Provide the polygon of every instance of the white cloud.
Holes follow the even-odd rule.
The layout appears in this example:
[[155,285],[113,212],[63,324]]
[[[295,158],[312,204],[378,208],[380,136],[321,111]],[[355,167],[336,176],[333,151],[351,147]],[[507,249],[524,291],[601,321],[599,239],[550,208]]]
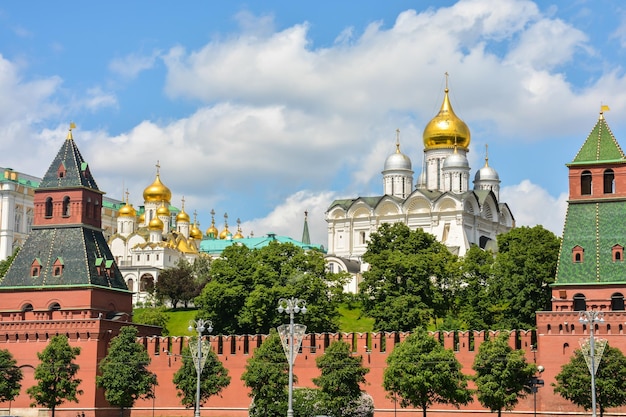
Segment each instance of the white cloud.
[[156,50],[151,53],[152,54],[146,55],[139,54],[137,53],[129,54],[123,57],[113,59],[109,64],[109,70],[114,73],[119,75],[126,79],[134,79],[143,71],[148,70],[154,67],[160,55],[160,51]]

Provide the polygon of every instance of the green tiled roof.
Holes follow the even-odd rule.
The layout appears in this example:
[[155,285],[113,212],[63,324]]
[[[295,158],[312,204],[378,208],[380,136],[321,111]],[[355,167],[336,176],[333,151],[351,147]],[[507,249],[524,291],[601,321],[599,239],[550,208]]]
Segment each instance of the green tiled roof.
[[[97,185],[89,170],[87,165],[74,141],[71,137],[71,131],[67,138],[64,142],[40,183],[40,189],[51,188],[86,187],[95,190],[99,190]],[[63,176],[58,176],[58,170],[60,166],[64,166],[66,171]]]
[[[101,231],[79,226],[47,228],[34,227],[24,245],[15,258],[6,274],[0,282],[0,288],[17,287],[38,287],[75,286],[88,285],[128,290],[120,272],[113,260],[113,256],[107,243]],[[33,277],[31,267],[36,259],[41,265],[41,271],[37,277]],[[63,270],[60,275],[54,275],[54,262],[61,259]],[[110,275],[99,274],[96,267],[103,264],[110,269]]]
[[204,238],[200,243],[199,251],[210,255],[217,256],[221,255],[224,249],[234,244],[240,244],[252,249],[264,247],[268,245],[272,242],[287,243],[293,244],[305,250],[317,250],[325,253],[325,249],[322,245],[310,244],[299,242],[289,237],[275,235],[270,233],[268,235],[260,237],[251,237],[239,239],[214,239]]
[[[566,217],[555,285],[585,284],[626,283],[626,261],[613,261],[612,249],[616,244],[626,248],[626,215],[625,217],[626,201],[598,201],[594,202],[570,202]],[[577,246],[583,247],[584,253],[582,262],[573,262],[572,249]]]
[[624,153],[616,140],[605,119],[601,116],[583,144],[573,161],[569,165],[584,164],[602,162],[619,162],[624,163],[626,162]]

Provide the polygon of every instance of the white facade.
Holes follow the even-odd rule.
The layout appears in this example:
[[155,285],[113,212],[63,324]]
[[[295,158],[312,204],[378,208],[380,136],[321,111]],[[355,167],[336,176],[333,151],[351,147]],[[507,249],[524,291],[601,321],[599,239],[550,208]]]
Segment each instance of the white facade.
[[[485,162],[485,166],[476,172],[473,183],[474,188],[470,189],[470,168],[466,155],[469,150],[470,132],[464,122],[455,115],[450,104],[446,87],[443,104],[437,116],[426,126],[423,137],[424,145],[424,165],[416,185],[412,186],[413,174],[411,160],[400,152],[399,138],[396,142],[396,151],[387,158],[383,172],[383,195],[333,201],[326,212],[326,220],[328,224],[328,251],[327,260],[330,271],[347,271],[348,261],[359,262],[361,272],[367,270],[367,265],[362,263],[362,257],[366,250],[371,234],[377,231],[381,224],[400,222],[414,230],[419,228],[433,235],[453,253],[462,256],[474,245],[487,249],[495,249],[496,237],[514,227],[514,218],[507,205],[499,201],[500,180],[496,171]],[[356,292],[357,283],[353,282],[346,287],[351,292]],[[360,279],[360,275],[352,274],[355,282]],[[408,193],[406,185],[410,180],[411,185]]]

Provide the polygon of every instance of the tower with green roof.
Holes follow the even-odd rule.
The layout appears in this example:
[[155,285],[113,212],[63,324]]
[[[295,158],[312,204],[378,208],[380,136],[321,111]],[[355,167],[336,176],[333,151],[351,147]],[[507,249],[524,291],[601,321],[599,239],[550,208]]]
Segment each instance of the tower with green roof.
[[602,111],[595,125],[573,160],[567,166],[569,170],[569,198],[555,283],[553,287],[553,311],[616,310],[624,310],[624,293],[626,281],[626,263],[624,259],[624,247],[626,247],[626,157],[608,125]]

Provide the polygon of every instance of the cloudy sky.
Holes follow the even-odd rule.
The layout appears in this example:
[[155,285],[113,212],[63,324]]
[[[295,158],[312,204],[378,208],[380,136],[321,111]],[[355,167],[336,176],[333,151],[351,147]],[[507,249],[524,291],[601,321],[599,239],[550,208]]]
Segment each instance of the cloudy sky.
[[122,199],[126,189],[134,206],[142,205],[142,192],[154,179],[158,160],[162,180],[173,192],[172,204],[196,215],[202,231],[210,226],[210,209],[215,209],[217,228],[223,229],[225,212],[232,232],[239,217],[244,235],[274,233],[301,238],[304,213],[307,209],[312,242],[326,245],[325,211],[333,199],[382,194],[381,172],[385,158],[395,150],[395,131],[399,128],[402,151],[411,157],[418,178],[423,155],[422,129],[441,107],[447,71],[452,106],[472,131],[469,159],[473,173],[484,164],[485,146],[489,146],[489,164],[498,171],[502,182],[501,200],[509,204],[518,225],[541,225],[561,236],[567,195],[567,167],[596,122],[602,103],[612,108],[605,116],[619,142],[626,146],[626,79],[623,66],[626,42],[626,5],[610,0],[527,1],[517,0],[408,1],[404,0],[219,2],[190,0],[185,2],[59,1],[1,2],[0,7],[0,165],[41,177],[65,138],[70,121],[75,123],[74,137],[101,188],[111,198]]

